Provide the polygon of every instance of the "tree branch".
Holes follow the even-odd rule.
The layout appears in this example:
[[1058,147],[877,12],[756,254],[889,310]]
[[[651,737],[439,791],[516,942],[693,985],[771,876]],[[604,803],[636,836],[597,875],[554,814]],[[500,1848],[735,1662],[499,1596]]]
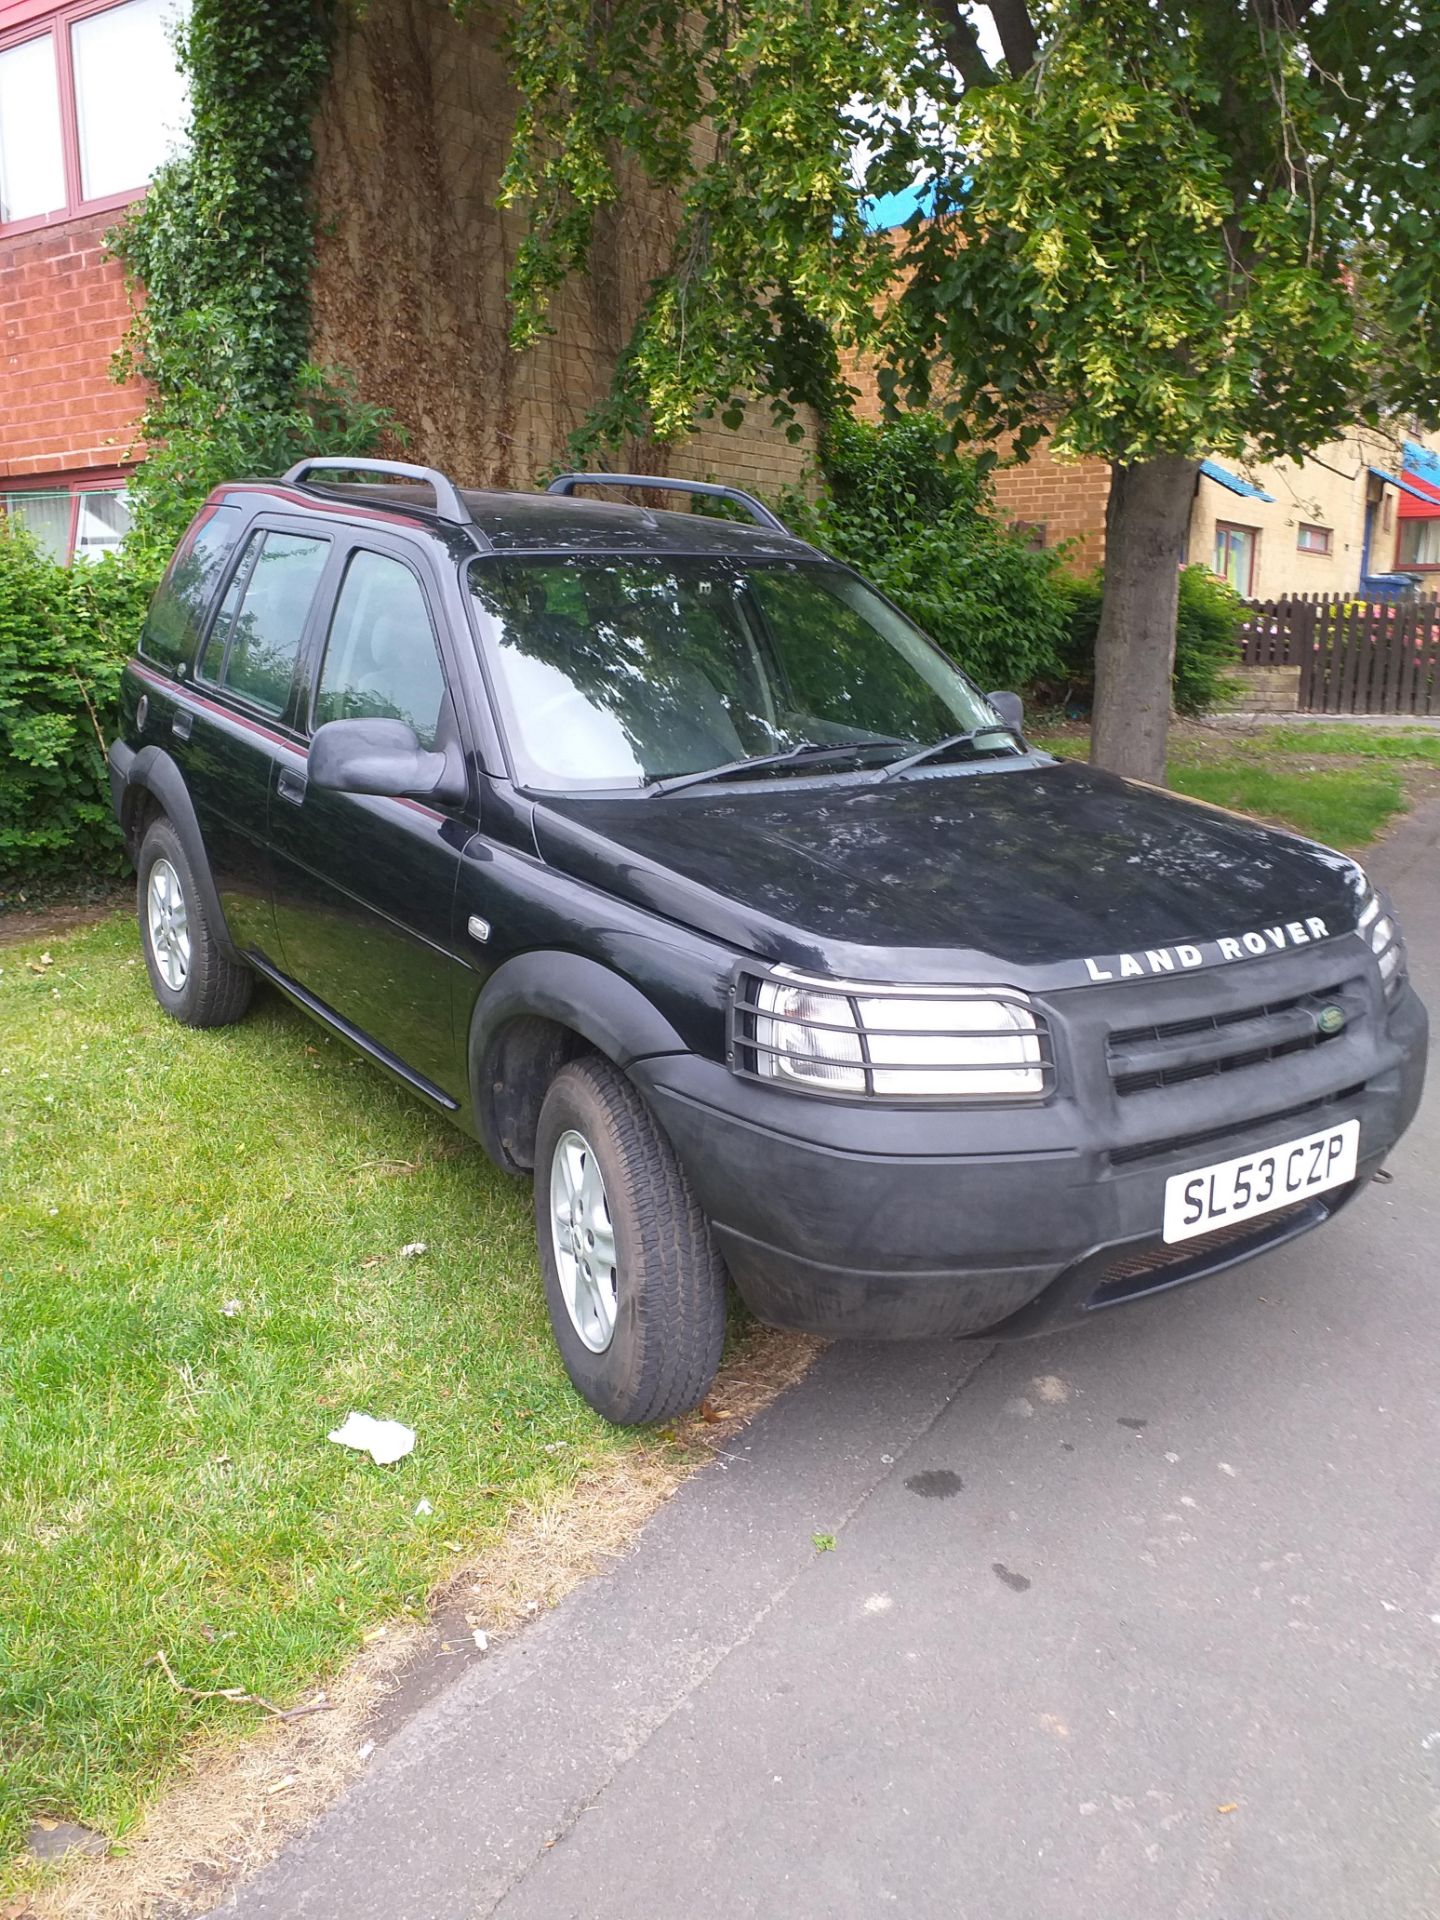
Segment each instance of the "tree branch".
[[926,0],[926,9],[939,29],[941,44],[947,58],[959,73],[967,89],[984,87],[993,83],[997,77],[981,49],[974,24],[957,0]]
[[164,1649],[158,1649],[152,1658],[159,1666],[172,1687],[178,1692],[198,1700],[221,1699],[234,1704],[254,1704],[282,1721],[288,1721],[314,1713],[331,1710],[331,1704],[322,1693],[312,1702],[285,1709],[278,1707],[265,1698],[238,1687],[199,1689],[180,1683],[171,1667]]
[[1018,79],[1031,70],[1038,56],[1038,39],[1025,0],[988,0],[1011,76]]

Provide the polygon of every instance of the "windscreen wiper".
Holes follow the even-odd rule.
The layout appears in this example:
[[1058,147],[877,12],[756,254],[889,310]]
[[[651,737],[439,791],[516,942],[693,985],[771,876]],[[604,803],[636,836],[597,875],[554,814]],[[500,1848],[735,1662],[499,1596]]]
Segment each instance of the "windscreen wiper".
[[697,784],[752,775],[800,761],[853,756],[877,748],[887,748],[904,743],[893,739],[878,738],[840,743],[803,742],[787,750],[739,759],[707,769],[662,778],[649,784],[645,791],[651,795],[675,792]]
[[1022,735],[1017,730],[1004,723],[993,724],[955,733],[905,755],[886,766],[879,777],[886,780],[962,746],[973,746],[988,736],[1007,735],[1016,743],[1016,750],[1022,753],[1026,750]]

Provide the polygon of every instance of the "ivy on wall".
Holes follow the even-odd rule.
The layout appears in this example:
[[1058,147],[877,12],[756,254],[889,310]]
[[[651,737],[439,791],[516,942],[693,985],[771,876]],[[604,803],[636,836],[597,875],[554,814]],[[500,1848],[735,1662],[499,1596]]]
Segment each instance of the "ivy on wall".
[[161,562],[211,485],[235,474],[278,471],[305,452],[368,452],[386,424],[383,411],[360,402],[348,375],[314,366],[308,357],[314,238],[309,191],[314,154],[310,127],[330,64],[338,0],[195,0],[177,45],[190,90],[192,117],[189,149],[168,163],[109,240],[130,281],[136,314],[117,360],[117,374],[141,377],[149,389],[139,431],[148,451],[129,489],[137,521],[130,548],[140,564]]

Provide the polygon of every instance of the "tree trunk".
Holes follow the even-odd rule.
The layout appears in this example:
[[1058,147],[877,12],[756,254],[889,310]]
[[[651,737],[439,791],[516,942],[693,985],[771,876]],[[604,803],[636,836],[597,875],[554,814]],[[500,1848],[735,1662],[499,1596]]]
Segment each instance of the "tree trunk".
[[1130,465],[1113,464],[1106,520],[1106,546],[1103,595],[1097,642],[1092,762],[1111,771],[1158,784],[1164,781],[1168,727],[1171,713],[1178,583],[1199,463],[1192,459],[1164,456]]

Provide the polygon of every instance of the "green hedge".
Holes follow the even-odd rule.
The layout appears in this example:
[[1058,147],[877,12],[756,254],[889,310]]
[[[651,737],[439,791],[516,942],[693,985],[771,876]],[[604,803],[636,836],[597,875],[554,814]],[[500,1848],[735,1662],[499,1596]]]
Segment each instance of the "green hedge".
[[986,461],[953,455],[942,421],[918,412],[879,426],[841,417],[826,425],[821,453],[822,492],[813,503],[792,492],[781,502],[785,519],[794,530],[865,574],[946,649],[983,689],[1020,688],[1062,673],[1070,607],[1056,554],[1037,552],[996,520]]
[[0,885],[61,870],[120,868],[121,846],[110,810],[103,748],[112,735],[120,667],[135,645],[152,582],[115,554],[67,569],[47,557],[24,529],[0,517]]
[[[1199,564],[1182,569],[1180,576],[1173,685],[1175,710],[1184,715],[1199,715],[1224,705],[1232,695],[1225,676],[1240,663],[1239,629],[1247,614],[1243,599]],[[1069,612],[1067,632],[1061,651],[1061,674],[1053,679],[1043,677],[1042,694],[1059,704],[1088,710],[1093,693],[1095,652],[1104,576],[1098,573],[1064,583]]]

